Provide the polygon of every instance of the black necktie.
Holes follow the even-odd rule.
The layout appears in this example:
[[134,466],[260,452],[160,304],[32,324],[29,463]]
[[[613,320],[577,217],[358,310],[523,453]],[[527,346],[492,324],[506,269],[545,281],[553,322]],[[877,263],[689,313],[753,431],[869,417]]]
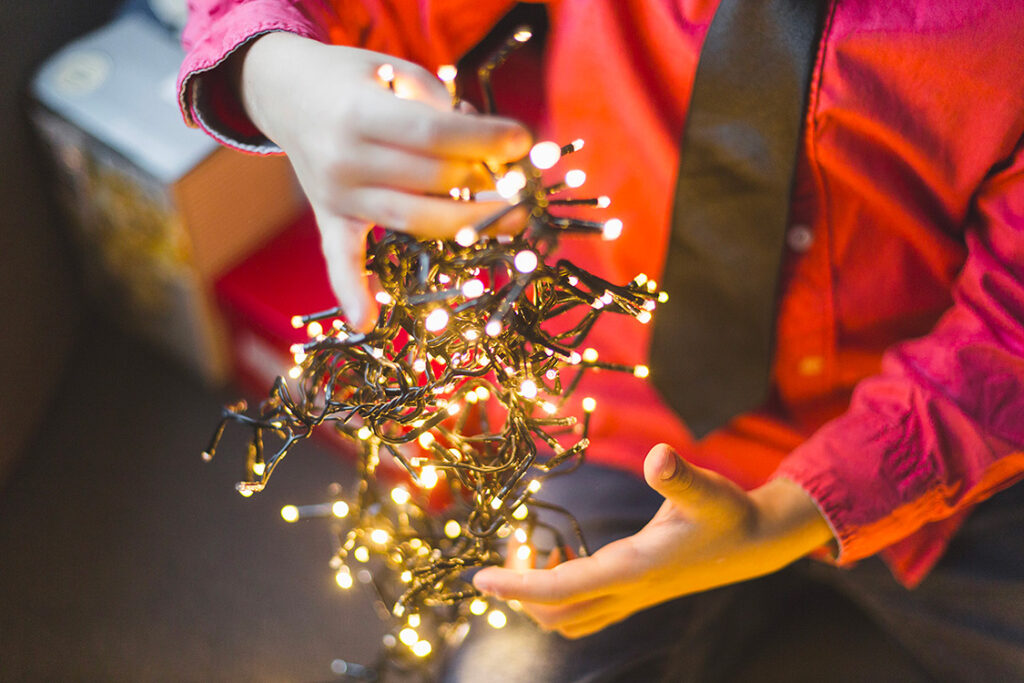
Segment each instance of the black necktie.
[[823,0],[722,0],[709,28],[700,57],[683,136],[669,250],[661,286],[670,296],[656,314],[651,349],[652,380],[698,438],[737,414],[758,406],[767,397],[773,348],[778,278],[809,80],[816,56],[819,29],[826,4]]

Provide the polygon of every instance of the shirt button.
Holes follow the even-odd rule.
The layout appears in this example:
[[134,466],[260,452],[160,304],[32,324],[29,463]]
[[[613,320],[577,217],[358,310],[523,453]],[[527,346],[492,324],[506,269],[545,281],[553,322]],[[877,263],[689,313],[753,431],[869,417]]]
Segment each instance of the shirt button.
[[803,376],[816,376],[821,374],[824,370],[825,361],[822,356],[813,355],[801,358],[798,362],[797,367],[798,373]]
[[799,253],[806,253],[811,247],[814,240],[814,236],[809,226],[802,224],[796,224],[789,229],[786,235],[786,240],[787,244],[792,251]]

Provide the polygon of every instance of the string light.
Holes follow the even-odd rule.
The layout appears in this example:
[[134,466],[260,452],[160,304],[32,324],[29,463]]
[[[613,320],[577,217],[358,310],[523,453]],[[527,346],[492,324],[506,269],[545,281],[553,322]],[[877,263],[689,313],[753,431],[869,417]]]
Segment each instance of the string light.
[[[331,565],[340,588],[351,588],[354,578],[374,592],[384,611],[399,620],[388,635],[378,674],[392,663],[415,670],[479,616],[495,629],[507,625],[506,613],[489,607],[467,579],[466,570],[503,563],[509,536],[515,534],[519,561],[550,550],[527,543],[540,509],[565,516],[575,536],[566,538],[556,531],[552,547],[565,548],[564,556],[589,554],[572,514],[537,498],[546,478],[573,470],[585,457],[594,398],[582,399],[583,417],[565,413],[583,374],[596,368],[647,376],[647,367],[599,362],[598,351],[583,344],[604,314],[626,315],[645,323],[662,295],[645,275],[619,286],[552,255],[562,235],[618,236],[623,226],[617,219],[598,222],[554,215],[552,209],[565,204],[607,208],[610,199],[553,198],[553,194],[583,185],[587,175],[578,168],[565,173],[564,185],[545,186],[540,173],[583,147],[582,139],[563,145],[544,141],[533,146],[528,158],[494,171],[495,180],[510,206],[476,225],[462,227],[451,240],[419,240],[402,233],[374,233],[368,238],[367,267],[379,285],[377,324],[370,333],[355,332],[342,321],[340,308],[291,318],[294,329],[305,328],[310,341],[290,348],[296,364],[292,383],[280,378],[252,415],[243,402],[226,407],[204,459],[212,458],[228,423],[251,429],[245,480],[235,487],[244,497],[262,489],[291,448],[317,431],[332,430],[355,446],[360,486],[343,500],[307,506],[285,506],[280,513],[288,523],[309,517],[335,518],[339,541]],[[522,28],[500,47],[479,73],[488,111],[494,111],[489,75],[530,32]],[[488,231],[513,209],[522,207],[529,220],[522,233],[496,240]],[[385,63],[376,75],[394,90],[395,68]],[[451,199],[473,199],[463,188],[452,188]],[[454,73],[439,68],[439,79],[454,84]],[[362,565],[353,578],[352,561]]]

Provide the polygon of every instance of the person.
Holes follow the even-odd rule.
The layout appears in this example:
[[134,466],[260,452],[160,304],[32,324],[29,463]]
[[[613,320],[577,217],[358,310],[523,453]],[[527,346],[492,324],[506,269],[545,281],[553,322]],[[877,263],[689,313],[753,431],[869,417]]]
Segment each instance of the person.
[[[894,7],[868,1],[828,3],[814,70],[796,170],[780,287],[771,396],[762,407],[697,440],[648,382],[601,373],[586,379],[577,395],[597,397],[586,474],[591,505],[582,515],[605,547],[550,569],[488,569],[476,575],[477,588],[503,599],[518,599],[535,622],[590,647],[529,634],[529,647],[557,649],[563,661],[584,650],[592,662],[583,671],[544,664],[550,680],[608,680],[662,675],[679,636],[671,629],[643,630],[669,601],[772,573],[808,554],[845,568],[878,554],[896,579],[880,576],[874,563],[834,575],[853,581],[884,623],[938,678],[1010,680],[1024,675],[1024,566],[1012,526],[1020,522],[1019,486],[984,505],[1001,526],[977,523],[985,542],[942,557],[976,505],[1020,479],[1024,470],[1024,141],[1024,6],[1009,0],[917,2]],[[432,73],[473,47],[515,3],[192,0],[179,91],[184,118],[230,146],[253,153],[287,152],[316,215],[332,286],[353,325],[370,326],[375,308],[362,272],[365,235],[370,223],[427,237],[447,236],[495,211],[495,203],[447,200],[450,187],[484,188],[480,162],[511,162],[526,154],[534,137],[516,121],[452,109],[450,95]],[[563,245],[563,255],[614,282],[664,272],[680,139],[704,39],[718,4],[713,0],[562,0],[550,3],[539,139],[589,141],[573,158],[627,226],[617,242],[579,241]],[[651,330],[625,322],[598,326],[590,342],[605,361],[645,363]],[[382,88],[377,73],[384,63],[394,66],[395,92]],[[998,587],[979,598],[979,582],[996,570]],[[578,493],[563,490],[564,504],[588,506]],[[500,229],[515,230],[523,218],[512,214]],[[624,636],[621,623],[646,636]],[[531,670],[521,680],[543,680]]]

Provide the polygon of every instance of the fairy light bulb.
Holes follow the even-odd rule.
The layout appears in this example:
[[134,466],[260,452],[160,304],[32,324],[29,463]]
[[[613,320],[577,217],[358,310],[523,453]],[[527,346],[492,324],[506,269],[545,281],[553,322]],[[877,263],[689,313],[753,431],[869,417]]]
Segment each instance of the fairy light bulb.
[[649,323],[652,318],[652,313],[648,310],[642,310],[637,314],[636,318],[640,323],[645,324]]
[[371,541],[378,545],[385,545],[390,539],[390,535],[385,529],[374,529],[370,535]]
[[397,487],[391,490],[391,497],[394,502],[399,505],[403,505],[409,502],[411,495],[408,490],[401,487]]
[[577,188],[583,185],[586,180],[586,173],[579,169],[574,169],[567,172],[564,179],[566,185],[571,188]]
[[398,637],[400,641],[408,646],[412,646],[419,642],[419,635],[415,629],[407,627],[400,630]]
[[389,64],[382,64],[377,70],[377,77],[383,82],[389,85],[393,83],[395,79],[395,70],[393,65]]
[[434,435],[430,431],[425,431],[419,435],[417,440],[420,446],[425,449],[429,449],[435,441]]
[[553,167],[559,160],[561,156],[561,148],[557,143],[550,141],[544,141],[536,144],[530,149],[529,157],[532,164],[537,168],[543,170]]
[[537,493],[541,488],[541,481],[537,479],[533,479],[528,483],[527,490],[531,493]]
[[532,553],[530,546],[526,545],[522,545],[517,548],[516,552],[516,556],[518,560],[523,561],[528,560]]
[[412,652],[418,657],[422,658],[428,656],[432,651],[432,646],[427,640],[421,640],[412,645]]
[[252,465],[253,474],[259,477],[262,477],[266,470],[266,465],[262,462],[257,462]]
[[356,435],[360,440],[368,440],[372,434],[372,430],[368,427],[364,425],[357,430]]
[[522,520],[527,518],[529,514],[529,511],[526,505],[521,504],[513,511],[512,515],[514,519],[518,520]]
[[419,614],[410,614],[407,620],[409,627],[414,628],[418,628],[421,623],[421,619]]
[[593,348],[588,348],[584,350],[582,356],[582,360],[586,362],[591,363],[597,361],[598,357],[598,352]]
[[337,501],[332,504],[332,513],[335,517],[339,518],[343,518],[348,515],[350,510],[349,506],[346,502],[342,501]]
[[584,147],[585,143],[584,139],[580,138],[576,138],[571,144],[574,152],[579,151]]
[[582,407],[584,411],[588,413],[592,413],[596,408],[596,400],[592,397],[585,397],[582,401]]
[[353,578],[348,567],[344,567],[335,574],[335,580],[338,586],[343,589],[346,590],[350,589],[353,585]]
[[293,523],[299,520],[299,509],[294,505],[287,505],[281,508],[280,514],[283,520],[289,523]]
[[501,333],[502,329],[502,325],[500,321],[489,321],[485,327],[485,332],[488,336],[495,337]]
[[298,379],[302,374],[302,366],[296,365],[289,369],[288,376],[293,379]]
[[368,562],[370,557],[368,548],[364,546],[357,546],[353,552],[353,555],[358,562],[364,563]]
[[474,615],[479,616],[484,614],[488,608],[488,603],[484,600],[480,598],[475,598],[470,602],[469,611]]
[[458,537],[461,533],[461,526],[459,522],[453,519],[446,521],[444,528],[444,533],[447,538],[454,539]]
[[507,623],[507,618],[504,612],[495,609],[488,613],[487,620],[490,626],[496,629],[502,629]]
[[320,322],[316,321],[311,321],[307,326],[307,334],[310,338],[314,338],[320,336],[323,332],[323,328]]
[[610,198],[607,196],[599,196],[597,199],[597,204],[598,208],[607,208],[610,206],[611,202]]
[[291,318],[291,324],[294,329],[300,329],[303,327],[304,323],[302,316],[296,315]]
[[468,247],[474,244],[478,238],[478,234],[474,228],[467,226],[458,230],[455,236],[455,241],[461,246]]
[[489,390],[485,387],[481,386],[476,388],[474,391],[479,401],[486,401],[490,398],[490,394]]
[[389,305],[393,303],[393,297],[386,292],[382,291],[376,293],[374,298],[379,304],[384,305]]
[[435,467],[431,466],[426,466],[421,470],[420,477],[420,481],[424,488],[431,489],[438,485],[439,477]]
[[466,281],[462,286],[461,291],[466,298],[472,299],[480,296],[485,292],[485,287],[482,281],[474,278]]
[[602,230],[602,239],[610,241],[610,240],[614,240],[621,236],[623,229],[623,224],[621,220],[617,218],[608,219],[603,225]]
[[648,366],[644,365],[636,365],[633,370],[634,376],[638,378],[645,378],[649,376],[650,372]]
[[533,272],[538,267],[538,257],[532,250],[522,250],[515,255],[514,260],[514,265],[517,271],[525,274]]
[[527,542],[528,538],[526,531],[521,527],[514,530],[513,536],[518,543],[523,544]]
[[528,29],[524,28],[516,31],[513,36],[514,40],[520,43],[524,43],[530,40],[532,36],[532,31]]
[[449,314],[447,310],[439,308],[432,311],[425,319],[424,324],[427,330],[433,332],[439,332],[444,330],[448,323],[449,319]]
[[538,391],[537,383],[531,379],[525,379],[520,385],[520,394],[528,399],[536,398]]
[[513,168],[506,173],[505,175],[498,179],[495,185],[496,190],[501,197],[505,199],[511,199],[517,195],[526,185],[526,179],[525,175],[521,170]]

